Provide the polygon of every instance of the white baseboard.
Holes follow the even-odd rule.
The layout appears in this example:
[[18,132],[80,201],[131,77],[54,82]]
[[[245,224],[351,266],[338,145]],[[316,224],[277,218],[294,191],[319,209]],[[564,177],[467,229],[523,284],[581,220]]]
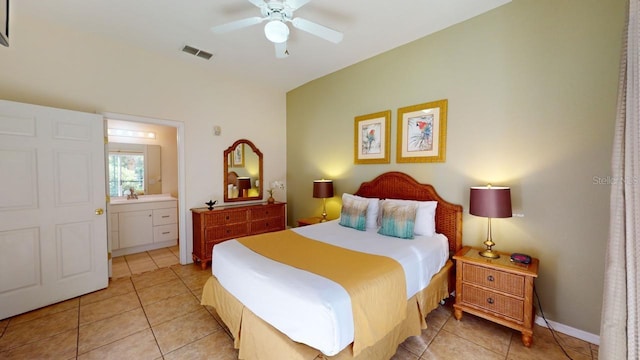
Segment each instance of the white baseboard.
[[[555,330],[564,334],[580,339],[599,346],[600,336],[578,329],[559,323],[549,320],[547,320],[550,326]],[[545,321],[541,316],[536,315],[535,319],[535,323],[543,327],[547,328]]]

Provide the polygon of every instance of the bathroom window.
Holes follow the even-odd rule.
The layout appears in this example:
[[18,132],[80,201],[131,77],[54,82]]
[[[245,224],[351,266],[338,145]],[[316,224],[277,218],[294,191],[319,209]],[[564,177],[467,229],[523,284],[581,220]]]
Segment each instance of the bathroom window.
[[109,152],[109,195],[112,196],[125,196],[129,194],[130,188],[133,188],[136,193],[140,194],[144,194],[144,155],[139,153]]

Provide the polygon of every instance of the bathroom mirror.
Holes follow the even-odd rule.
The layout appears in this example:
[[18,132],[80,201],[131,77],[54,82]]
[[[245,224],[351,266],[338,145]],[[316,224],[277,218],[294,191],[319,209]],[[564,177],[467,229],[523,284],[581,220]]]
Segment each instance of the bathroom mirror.
[[129,193],[129,189],[133,188],[139,195],[144,194],[162,194],[162,181],[161,148],[159,145],[152,145],[121,143],[108,143],[108,169],[109,195],[112,197],[124,196]]
[[263,198],[263,186],[262,182],[263,176],[263,156],[261,152],[251,141],[241,138],[224,151],[223,171],[224,177],[224,202],[259,200]]

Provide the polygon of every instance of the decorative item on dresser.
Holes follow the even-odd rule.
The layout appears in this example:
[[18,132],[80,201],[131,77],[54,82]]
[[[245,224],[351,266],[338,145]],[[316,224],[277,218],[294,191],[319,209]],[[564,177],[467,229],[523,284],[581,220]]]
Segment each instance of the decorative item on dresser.
[[454,315],[457,320],[461,320],[464,311],[522,332],[522,341],[525,346],[530,347],[533,340],[533,332],[534,310],[533,304],[534,280],[538,275],[539,259],[531,258],[529,264],[512,262],[508,254],[499,258],[491,259],[482,256],[478,250],[470,247],[464,247],[453,256],[456,261],[456,300],[454,306]]
[[219,206],[210,211],[206,208],[199,208],[191,209],[193,224],[193,250],[192,257],[194,262],[200,262],[203,269],[207,268],[207,263],[211,261],[213,248],[217,244],[229,239],[281,230],[285,229],[286,222],[285,207],[286,203],[277,203],[270,204],[263,203],[238,206]]

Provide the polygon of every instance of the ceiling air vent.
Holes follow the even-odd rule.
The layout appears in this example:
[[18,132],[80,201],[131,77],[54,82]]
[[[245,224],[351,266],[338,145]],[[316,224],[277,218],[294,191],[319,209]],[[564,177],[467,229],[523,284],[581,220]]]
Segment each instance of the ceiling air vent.
[[209,60],[213,55],[210,53],[187,45],[185,45],[182,50],[182,51],[207,60]]

